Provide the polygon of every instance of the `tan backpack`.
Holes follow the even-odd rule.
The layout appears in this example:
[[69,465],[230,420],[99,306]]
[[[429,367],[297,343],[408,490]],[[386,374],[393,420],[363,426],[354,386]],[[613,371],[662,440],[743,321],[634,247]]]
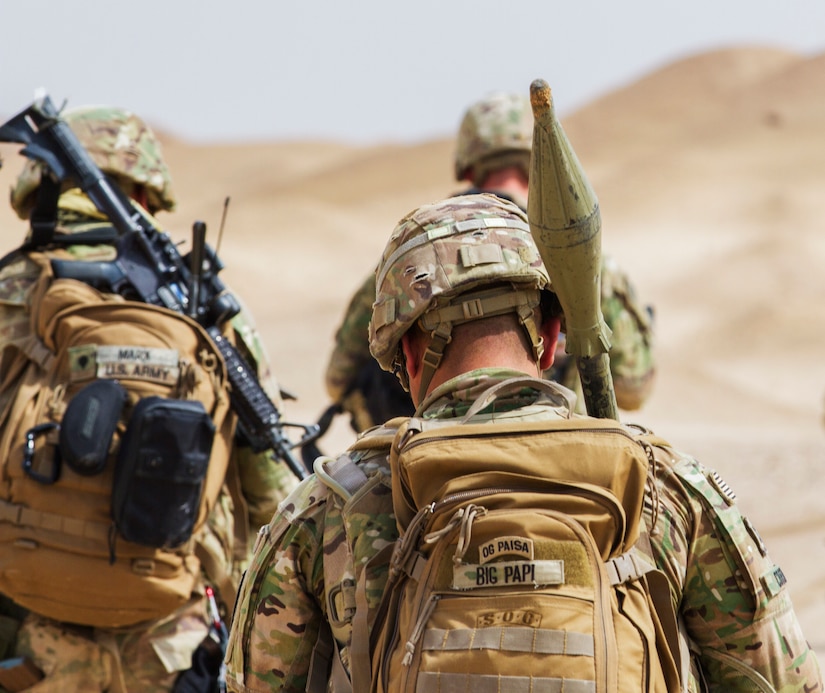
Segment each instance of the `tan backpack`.
[[0,591],[28,609],[58,620],[100,627],[117,627],[163,617],[187,601],[200,571],[192,536],[205,521],[224,483],[236,421],[231,411],[225,364],[206,332],[191,319],[173,311],[104,294],[73,279],[54,279],[46,255],[30,254],[42,271],[31,293],[31,334],[28,340],[5,346],[0,392]]
[[[401,534],[392,551],[389,580],[371,637],[371,672],[364,670],[362,629],[357,616],[353,627],[352,680],[354,689],[377,691],[391,693],[414,691],[564,691],[568,693],[624,693],[679,691],[680,660],[676,623],[665,578],[638,549],[649,460],[642,439],[616,421],[582,418],[506,422],[502,422],[448,424],[415,418],[400,427],[390,451],[394,509]],[[554,388],[547,382],[518,378],[495,385],[473,405],[464,420],[468,420],[500,394],[521,387]]]

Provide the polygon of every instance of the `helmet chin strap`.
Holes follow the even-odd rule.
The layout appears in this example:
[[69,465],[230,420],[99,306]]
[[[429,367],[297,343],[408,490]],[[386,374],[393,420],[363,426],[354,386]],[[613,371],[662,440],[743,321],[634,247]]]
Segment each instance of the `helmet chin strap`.
[[453,326],[479,319],[501,315],[512,312],[516,313],[532,347],[533,357],[540,374],[540,360],[544,351],[544,340],[539,334],[534,317],[535,308],[540,304],[540,291],[536,289],[514,290],[512,286],[501,286],[491,289],[463,294],[445,305],[429,311],[420,318],[418,323],[422,330],[430,333],[430,341],[422,358],[422,371],[419,392],[419,402],[423,401],[427,394],[429,386],[442,360],[446,346],[450,343]]
[[447,322],[442,322],[437,325],[436,329],[431,332],[431,339],[422,358],[422,372],[419,390],[419,403],[425,399],[430,384],[443,358],[444,351],[447,345],[452,339],[451,335],[453,323]]

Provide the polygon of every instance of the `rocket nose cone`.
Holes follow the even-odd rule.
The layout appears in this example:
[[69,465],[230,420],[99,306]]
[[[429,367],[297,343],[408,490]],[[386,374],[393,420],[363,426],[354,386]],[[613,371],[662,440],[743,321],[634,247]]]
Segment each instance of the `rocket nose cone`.
[[553,107],[551,90],[547,82],[542,79],[536,79],[531,83],[530,90],[530,99],[534,118],[537,122],[552,111]]

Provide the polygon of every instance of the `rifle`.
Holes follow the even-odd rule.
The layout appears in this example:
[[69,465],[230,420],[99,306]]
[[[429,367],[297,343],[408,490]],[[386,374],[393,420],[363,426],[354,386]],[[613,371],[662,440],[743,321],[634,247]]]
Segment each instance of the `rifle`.
[[[51,260],[55,277],[76,279],[106,292],[121,294],[124,298],[167,308],[189,316],[203,326],[225,361],[231,387],[230,402],[238,418],[237,436],[256,452],[271,450],[301,480],[309,474],[291,450],[319,437],[318,425],[282,422],[277,408],[262,388],[256,374],[233,344],[223,336],[219,327],[240,312],[240,305],[218,277],[223,265],[215,252],[205,241],[205,227],[200,221],[194,224],[192,251],[184,258],[167,233],[157,228],[148,215],[130,201],[117,184],[99,169],[46,95],[0,126],[0,141],[25,144],[21,154],[44,163],[55,186],[66,179],[74,180],[112,224],[117,233],[116,237],[92,242],[112,242],[117,251],[115,259],[107,262]],[[305,432],[296,444],[282,431],[286,427],[299,427]],[[76,237],[73,242],[91,242]]]

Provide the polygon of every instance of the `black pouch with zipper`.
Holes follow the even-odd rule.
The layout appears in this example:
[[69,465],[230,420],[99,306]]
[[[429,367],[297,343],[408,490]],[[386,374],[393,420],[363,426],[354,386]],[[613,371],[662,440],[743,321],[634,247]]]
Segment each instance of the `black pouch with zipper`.
[[177,400],[154,396],[141,399],[135,407],[120,446],[115,469],[112,497],[112,514],[117,533],[127,541],[157,548],[171,549],[181,545],[189,539],[198,518],[204,481],[206,477],[215,430],[214,424],[201,403],[195,400]]

